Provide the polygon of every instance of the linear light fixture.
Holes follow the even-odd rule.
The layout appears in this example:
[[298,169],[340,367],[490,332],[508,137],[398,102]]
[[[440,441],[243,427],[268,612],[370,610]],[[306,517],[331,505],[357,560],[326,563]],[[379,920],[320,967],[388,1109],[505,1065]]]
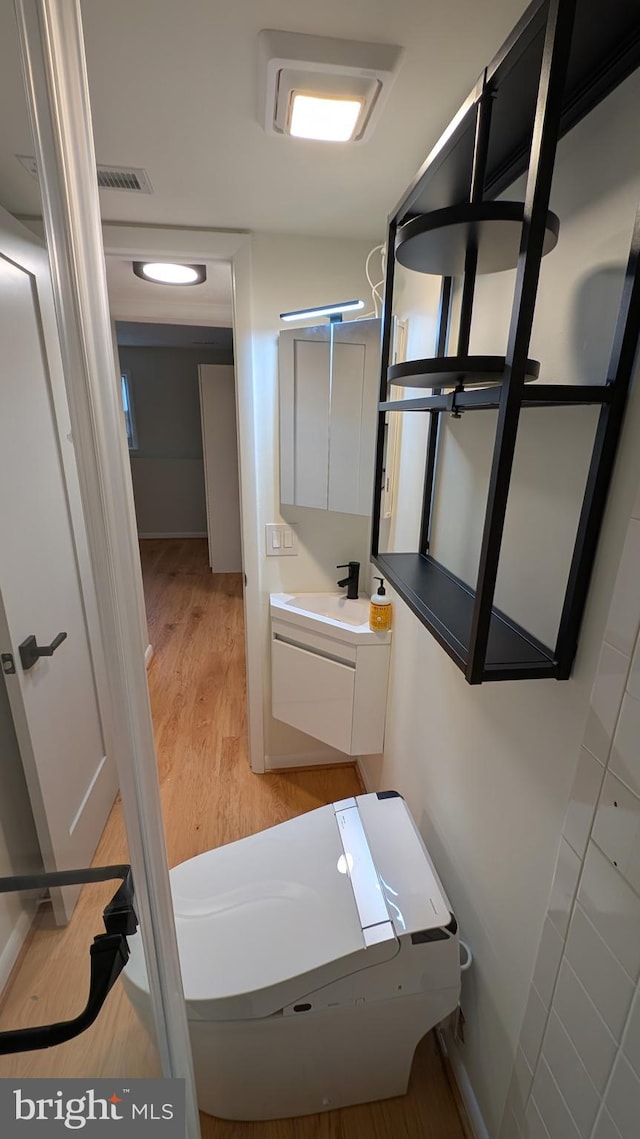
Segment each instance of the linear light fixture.
[[336,304],[288,312],[280,314],[280,318],[284,321],[291,321],[303,319],[309,319],[317,317],[329,317],[331,322],[342,321],[342,313],[360,310],[364,307],[364,300],[353,300],[346,302],[341,302]]

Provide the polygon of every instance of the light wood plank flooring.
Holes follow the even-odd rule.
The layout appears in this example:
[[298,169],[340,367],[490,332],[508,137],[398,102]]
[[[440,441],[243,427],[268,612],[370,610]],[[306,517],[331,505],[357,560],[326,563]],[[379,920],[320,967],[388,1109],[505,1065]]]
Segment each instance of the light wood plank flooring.
[[[204,539],[143,541],[141,547],[150,638],[155,650],[149,676],[169,862],[171,866],[221,843],[228,842],[328,802],[362,791],[354,766],[253,775],[247,757],[242,587],[240,575],[210,574]],[[233,1123],[202,1115],[203,1139],[460,1139],[465,1135],[432,1034],[417,1049],[408,1096],[290,1121]],[[60,931],[38,923],[0,1005],[0,1029],[69,1018],[82,1006],[88,980],[88,946],[100,927],[99,915],[112,887],[85,887],[70,926]],[[115,987],[94,1027],[75,1040],[52,1050],[0,1058],[0,1076],[91,1076],[130,1077],[159,1074],[156,1052],[129,1006],[120,986]],[[94,860],[101,865],[128,859],[120,803],[116,801]]]

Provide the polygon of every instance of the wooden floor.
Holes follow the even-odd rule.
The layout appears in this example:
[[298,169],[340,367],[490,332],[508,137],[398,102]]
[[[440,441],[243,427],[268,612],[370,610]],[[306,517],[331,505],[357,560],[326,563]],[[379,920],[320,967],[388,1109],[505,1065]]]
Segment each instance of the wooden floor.
[[[147,541],[141,543],[150,638],[155,650],[149,676],[169,862],[171,866],[210,848],[241,837],[321,805],[362,791],[354,766],[256,775],[249,770],[247,751],[242,590],[240,575],[210,574],[204,539]],[[417,1049],[409,1092],[405,1097],[289,1121],[233,1123],[202,1115],[203,1139],[419,1139],[464,1139],[464,1131],[431,1033]],[[98,917],[113,888],[109,885],[84,887],[72,921],[64,930],[36,928],[0,1004],[0,1029],[65,1019],[78,1013],[88,986],[88,948],[94,935],[101,931]],[[114,987],[96,1024],[79,1038],[51,1050],[0,1058],[0,1076],[82,1076],[135,1077],[160,1074],[155,1050],[130,1007],[120,986]],[[115,803],[94,859],[98,865],[128,860],[120,802]]]

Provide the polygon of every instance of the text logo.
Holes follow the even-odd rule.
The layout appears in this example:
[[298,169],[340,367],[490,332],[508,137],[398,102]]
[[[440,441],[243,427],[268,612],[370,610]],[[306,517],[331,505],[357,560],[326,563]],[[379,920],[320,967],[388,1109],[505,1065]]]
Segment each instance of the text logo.
[[0,1079],[0,1133],[3,1139],[42,1139],[81,1131],[87,1137],[99,1136],[103,1139],[178,1139],[184,1139],[185,1125],[185,1101],[184,1080],[152,1079],[129,1080],[122,1084],[106,1080],[59,1080],[39,1079],[17,1080]]

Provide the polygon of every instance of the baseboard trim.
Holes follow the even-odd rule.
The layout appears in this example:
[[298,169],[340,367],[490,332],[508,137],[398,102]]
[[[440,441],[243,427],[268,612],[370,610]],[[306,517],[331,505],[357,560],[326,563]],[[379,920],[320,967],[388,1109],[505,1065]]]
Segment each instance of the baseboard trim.
[[466,1068],[456,1045],[448,1028],[436,1027],[436,1036],[446,1070],[449,1077],[467,1139],[490,1139],[489,1134]]
[[294,769],[302,769],[310,767],[330,767],[353,766],[355,761],[341,758],[334,760],[331,753],[326,751],[319,751],[300,754],[288,755],[265,756],[265,771],[281,771]]
[[35,915],[35,908],[31,911],[24,909],[21,913],[14,927],[4,948],[0,954],[0,996],[2,995],[7,985],[31,930]]
[[207,531],[202,532],[139,532],[137,537],[141,540],[162,539],[177,539],[200,538],[207,538]]
[[154,656],[154,651],[153,647],[150,642],[146,648],[144,655],[145,667],[148,669]]
[[369,793],[379,790],[379,787],[374,786],[361,756],[356,759],[356,766],[360,780],[366,792]]

